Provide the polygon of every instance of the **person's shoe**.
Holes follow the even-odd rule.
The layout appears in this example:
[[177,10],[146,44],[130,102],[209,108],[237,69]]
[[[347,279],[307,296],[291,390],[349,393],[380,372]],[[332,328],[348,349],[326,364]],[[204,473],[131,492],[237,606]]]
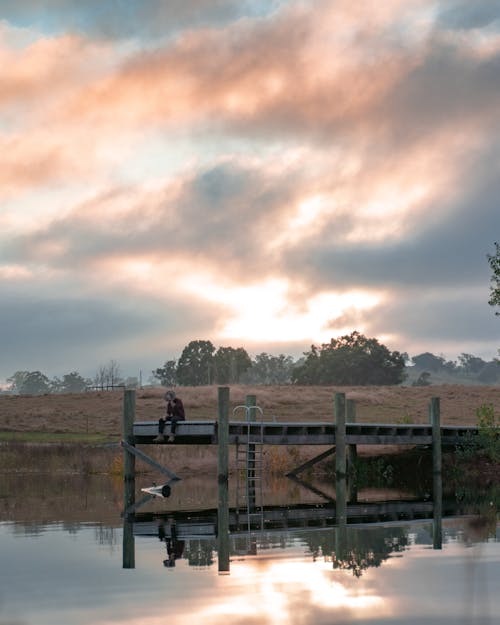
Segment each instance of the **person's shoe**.
[[155,443],[157,443],[164,442],[165,438],[163,434],[160,434],[154,438],[153,441]]
[[168,442],[174,442],[175,438],[174,434],[170,434],[168,438]]

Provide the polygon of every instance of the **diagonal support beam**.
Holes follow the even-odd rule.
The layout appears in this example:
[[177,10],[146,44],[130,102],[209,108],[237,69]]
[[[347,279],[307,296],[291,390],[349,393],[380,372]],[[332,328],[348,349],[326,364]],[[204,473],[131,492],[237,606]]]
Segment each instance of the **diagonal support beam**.
[[120,445],[128,451],[148,464],[169,477],[173,480],[177,481],[181,479],[176,474],[160,464],[148,456],[143,452],[139,450],[134,446],[122,440]]
[[151,500],[155,498],[155,496],[150,494],[146,494],[140,501],[129,506],[121,513],[121,518],[125,518],[134,513],[141,507]]
[[310,491],[317,495],[318,495],[326,500],[331,503],[335,503],[335,499],[321,490],[307,482],[299,478],[294,475],[289,474],[288,477],[295,482]]
[[336,448],[335,446],[330,449],[322,453],[296,468],[285,475],[288,477],[294,477],[299,473],[313,466],[325,458],[335,453]]

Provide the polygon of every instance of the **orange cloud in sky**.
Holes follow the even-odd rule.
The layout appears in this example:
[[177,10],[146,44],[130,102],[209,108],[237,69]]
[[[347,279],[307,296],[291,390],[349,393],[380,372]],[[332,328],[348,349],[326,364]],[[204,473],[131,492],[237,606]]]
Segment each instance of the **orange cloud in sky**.
[[[498,194],[494,188],[500,91],[496,79],[500,37],[495,28],[447,28],[438,21],[439,6],[432,0],[368,0],[364,2],[318,0],[282,4],[271,13],[192,24],[151,41],[130,31],[123,39],[106,39],[98,28],[78,35],[37,33],[35,28],[16,42],[16,28],[4,22],[0,27],[0,187],[3,275],[10,280],[31,276],[66,293],[128,293],[133,306],[146,300],[168,307],[172,284],[186,310],[211,310],[210,326],[220,338],[324,337],[348,329],[349,323],[371,328],[393,302],[388,288],[413,280],[418,265],[420,285],[443,264],[438,286],[443,289],[480,257],[485,267],[486,240],[497,226],[490,205]],[[453,248],[477,226],[476,244],[485,248],[466,261]],[[481,207],[476,224],[466,218],[477,196]],[[401,336],[392,328],[378,326],[379,335]],[[449,235],[448,256],[441,253],[442,238]],[[406,315],[397,313],[390,325],[401,324]],[[100,275],[99,284],[92,285],[92,275]],[[254,309],[239,302],[259,302]]]

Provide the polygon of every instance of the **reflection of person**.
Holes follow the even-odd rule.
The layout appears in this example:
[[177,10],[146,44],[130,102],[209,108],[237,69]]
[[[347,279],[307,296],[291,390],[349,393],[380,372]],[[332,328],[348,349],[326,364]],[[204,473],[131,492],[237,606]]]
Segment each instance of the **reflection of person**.
[[166,547],[168,558],[163,561],[164,566],[169,568],[174,567],[177,559],[182,557],[185,542],[182,540],[175,540],[166,538]]
[[177,532],[175,520],[169,518],[170,537],[167,537],[163,523],[158,527],[158,533],[160,541],[165,541],[167,554],[167,559],[163,560],[164,567],[170,568],[175,567],[175,563],[177,559],[182,557],[185,543],[183,540],[177,540]]
[[167,403],[165,416],[159,419],[159,434],[154,440],[154,442],[165,442],[164,431],[167,421],[171,423],[170,433],[168,438],[168,442],[173,442],[175,438],[175,434],[177,422],[185,420],[185,413],[183,403],[181,399],[177,397],[173,391],[166,391],[164,398]]

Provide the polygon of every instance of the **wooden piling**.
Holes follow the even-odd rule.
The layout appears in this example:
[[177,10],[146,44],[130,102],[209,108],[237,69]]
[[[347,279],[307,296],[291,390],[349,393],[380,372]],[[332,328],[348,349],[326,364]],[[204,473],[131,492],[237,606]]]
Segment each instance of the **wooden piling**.
[[442,474],[435,472],[433,476],[433,528],[432,532],[433,536],[433,549],[439,550],[442,549],[442,515],[443,511],[442,496]]
[[[129,451],[126,447],[123,447],[123,455],[124,465],[123,469],[124,487],[124,510],[126,510],[135,504],[135,455]],[[123,437],[124,442],[133,447],[135,442],[133,432],[133,426],[135,418],[135,405],[136,399],[135,390],[125,390],[123,402],[123,417],[122,421]],[[122,556],[124,569],[135,569],[135,541],[133,531],[133,523],[134,519],[133,515],[124,514]]]
[[429,414],[432,427],[433,471],[433,549],[442,549],[442,460],[441,437],[440,414],[440,399],[437,397],[432,397],[429,406]]
[[336,474],[337,478],[346,476],[346,418],[345,397],[345,393],[335,393],[334,402],[335,435],[336,454]]
[[439,397],[432,397],[429,410],[432,428],[433,468],[433,473],[441,473],[442,467],[441,433],[440,418],[440,401]]
[[220,574],[225,574],[229,573],[230,554],[229,551],[229,508],[228,485],[229,468],[228,463],[229,427],[229,387],[218,387],[218,513],[217,517],[218,539],[218,570]]
[[[357,457],[357,444],[349,444],[347,447],[347,464],[350,476],[352,474],[356,463]],[[356,423],[356,409],[355,400],[351,399],[346,399],[346,423]]]
[[346,559],[347,543],[347,481],[345,476],[336,477],[336,518],[335,541],[335,554],[337,561],[341,562]]
[[[123,440],[130,445],[134,447],[135,443],[133,431],[133,426],[135,418],[135,413],[136,397],[135,390],[130,390],[128,389],[124,391],[123,410]],[[123,448],[124,468],[124,481],[127,482],[135,480],[135,455],[125,448]],[[126,502],[126,507],[127,507],[130,502]]]
[[135,569],[135,541],[133,527],[134,529],[134,519],[133,515],[125,515],[123,522],[123,533],[122,556],[122,569]]

